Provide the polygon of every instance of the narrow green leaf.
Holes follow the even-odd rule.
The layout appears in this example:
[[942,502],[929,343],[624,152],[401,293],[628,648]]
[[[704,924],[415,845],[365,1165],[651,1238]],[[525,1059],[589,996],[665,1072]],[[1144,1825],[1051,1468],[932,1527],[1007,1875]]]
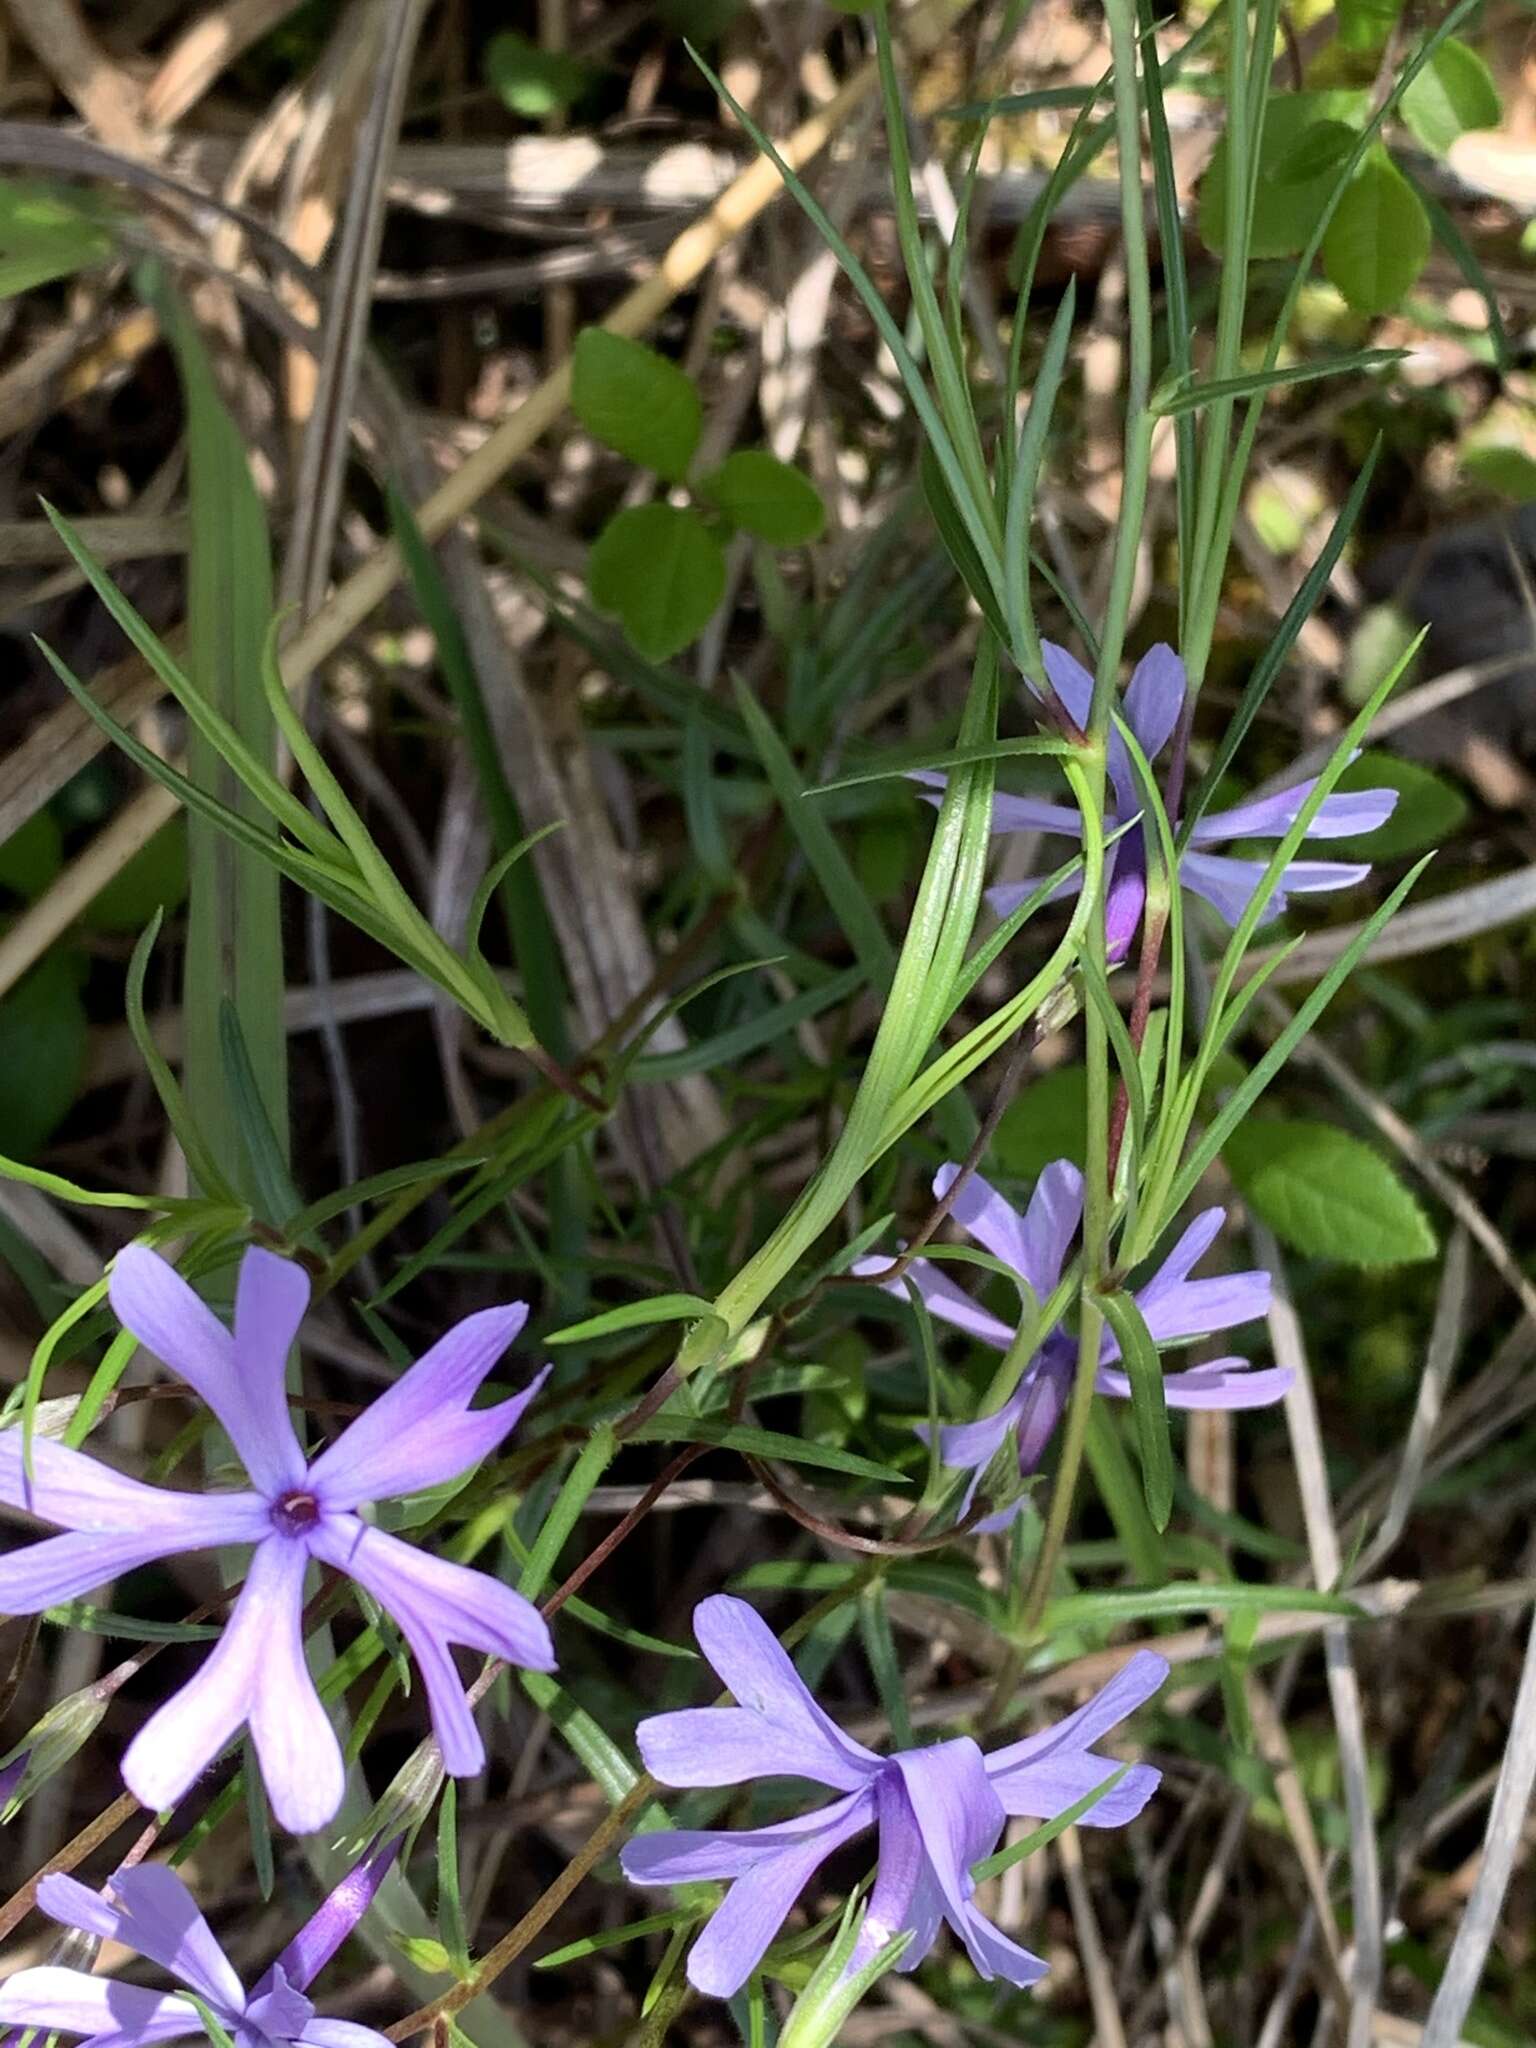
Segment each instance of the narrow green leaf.
[[[181,376],[187,420],[191,544],[188,570],[189,682],[265,768],[275,766],[275,738],[262,680],[263,650],[274,612],[266,513],[252,477],[244,438],[221,399],[198,329],[178,294],[161,292],[158,306]],[[207,819],[192,817],[188,837],[189,908],[183,996],[184,1040],[182,1076],[189,1112],[215,1165],[238,1182],[244,1173],[224,1082],[220,1012],[226,1001],[234,1008],[262,1115],[285,1159],[288,1142],[287,1048],[283,1012],[284,976],[277,873],[267,860],[233,842]],[[274,819],[209,737],[194,726],[188,745],[188,777],[264,836],[275,836]]]
[[1261,392],[1303,384],[1329,377],[1386,368],[1407,358],[1408,350],[1392,349],[1364,349],[1336,356],[1251,372],[1235,377],[1176,385],[1153,397],[1152,409],[1161,415],[1175,417],[1216,402],[1250,397]]
[[1113,1329],[1131,1387],[1131,1398],[1148,1515],[1159,1534],[1166,1529],[1173,1503],[1174,1471],[1162,1368],[1157,1348],[1138,1305],[1128,1292],[1118,1289],[1091,1296]]
[[889,987],[895,964],[894,948],[838,840],[818,806],[804,793],[802,777],[769,718],[748,688],[738,680],[735,701],[800,848],[821,886],[867,978],[879,988]]
[[704,1298],[686,1293],[670,1293],[627,1303],[551,1333],[544,1341],[550,1344],[586,1342],[624,1331],[678,1321],[690,1321],[713,1316],[713,1304]]
[[828,1445],[815,1444],[781,1432],[740,1424],[717,1423],[693,1416],[664,1412],[629,1432],[626,1441],[653,1441],[669,1443],[704,1443],[750,1456],[834,1471],[895,1486],[907,1486],[906,1476],[893,1468]]

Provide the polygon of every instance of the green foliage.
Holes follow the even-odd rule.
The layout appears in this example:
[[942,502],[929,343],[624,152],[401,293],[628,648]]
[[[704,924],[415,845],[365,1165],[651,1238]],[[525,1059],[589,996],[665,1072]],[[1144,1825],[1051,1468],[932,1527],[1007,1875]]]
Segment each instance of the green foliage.
[[188,885],[187,831],[184,821],[177,819],[164,827],[106,884],[83,913],[83,921],[93,929],[106,932],[138,932],[157,911],[172,912],[186,896]]
[[63,864],[62,834],[51,811],[38,810],[8,839],[0,845],[0,886],[30,903],[55,879]]
[[[620,510],[599,534],[589,556],[588,582],[594,604],[618,616],[631,643],[652,662],[666,661],[697,637],[722,599],[726,575],[725,556],[711,524],[694,508],[654,504]],[[692,378],[657,352],[600,328],[587,328],[577,337],[571,402],[579,418],[598,439],[628,460],[676,485],[686,477],[702,432],[702,405]],[[801,545],[820,536],[826,516],[818,493],[805,477],[764,450],[741,450],[692,485],[697,498],[711,510],[711,518],[777,546]]]
[[631,642],[646,657],[657,662],[672,657],[699,635],[724,593],[726,569],[722,548],[694,510],[654,503],[621,511],[596,539],[588,559],[588,581],[594,603],[618,615]]
[[682,369],[645,345],[591,326],[577,336],[572,373],[572,406],[579,419],[596,438],[637,466],[654,472],[670,483],[682,481],[693,458],[702,429],[702,406],[696,386]]
[[1226,1138],[1221,1156],[1242,1196],[1283,1242],[1305,1255],[1361,1267],[1391,1266],[1433,1257],[1437,1239],[1419,1203],[1372,1148],[1341,1129],[1311,1121],[1250,1117]]
[[[1345,128],[1353,144],[1355,125],[1364,107],[1365,95],[1351,89],[1273,94],[1267,103],[1256,185],[1251,249],[1256,258],[1275,258],[1299,254],[1323,213],[1343,160],[1339,131]],[[1206,247],[1219,256],[1227,246],[1228,147],[1224,137],[1218,144],[1202,181],[1197,228]]]
[[1322,252],[1325,272],[1354,309],[1376,315],[1393,310],[1417,280],[1429,255],[1432,237],[1429,219],[1417,194],[1380,145],[1374,145],[1345,191],[1323,237]]
[[1459,788],[1443,776],[1415,762],[1372,750],[1361,755],[1341,776],[1338,787],[1341,792],[1390,786],[1400,793],[1392,816],[1374,831],[1351,840],[1340,840],[1333,849],[1337,857],[1376,860],[1406,856],[1444,845],[1466,819],[1470,806]]
[[548,51],[510,28],[496,33],[486,46],[483,63],[485,81],[512,112],[530,121],[568,112],[589,88],[595,75],[587,64],[563,51]]
[[104,261],[114,246],[103,207],[86,197],[40,181],[0,179],[0,299],[10,298]]
[[698,480],[698,493],[717,507],[734,526],[778,547],[799,546],[819,538],[825,524],[825,509],[816,488],[800,472],[763,450],[737,450],[716,470]]
[[1499,94],[1487,62],[1472,48],[1455,37],[1449,37],[1403,93],[1400,110],[1405,125],[1426,149],[1443,156],[1462,133],[1498,126],[1502,111]]
[[1084,1066],[1074,1063],[1053,1068],[1031,1083],[1005,1111],[993,1136],[989,1156],[1005,1174],[1032,1180],[1051,1162],[1064,1157],[1080,1167],[1085,1163],[1087,1131],[1087,1075]]
[[1463,470],[1475,483],[1518,505],[1536,503],[1536,460],[1518,448],[1500,444],[1484,444],[1463,449],[1460,460]]
[[10,1156],[26,1160],[39,1151],[70,1109],[84,1077],[88,1051],[88,1021],[80,989],[81,962],[69,952],[51,952],[0,1001],[0,1127]]

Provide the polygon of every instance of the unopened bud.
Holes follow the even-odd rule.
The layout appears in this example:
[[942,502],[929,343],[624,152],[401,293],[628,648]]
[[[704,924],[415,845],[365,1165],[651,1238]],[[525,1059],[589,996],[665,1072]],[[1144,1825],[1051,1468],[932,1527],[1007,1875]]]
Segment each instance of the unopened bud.
[[400,1852],[405,1837],[398,1832],[385,1840],[339,1882],[309,1921],[278,1958],[266,1982],[282,1978],[294,1992],[303,1993],[340,1948],[364,1916]]
[[50,1707],[12,1752],[0,1764],[0,1821],[8,1822],[35,1791],[73,1757],[95,1731],[107,1709],[111,1695],[95,1684],[72,1694]]
[[848,2017],[878,1979],[897,1964],[914,1937],[911,1928],[894,1932],[867,1920],[865,1911],[850,1900],[834,1942],[799,1995],[780,2035],[780,2048],[831,2048]]
[[434,1736],[428,1738],[410,1755],[367,1816],[341,1845],[349,1854],[364,1858],[381,1846],[399,1838],[413,1839],[435,1806],[446,1777],[439,1746]]

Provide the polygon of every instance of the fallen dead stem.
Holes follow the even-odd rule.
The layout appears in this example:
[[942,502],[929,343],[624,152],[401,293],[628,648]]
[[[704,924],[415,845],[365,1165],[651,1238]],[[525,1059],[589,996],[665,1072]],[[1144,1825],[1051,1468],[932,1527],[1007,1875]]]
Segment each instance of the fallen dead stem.
[[[0,996],[7,992],[104,887],[177,811],[177,800],[156,783],[130,802],[0,939]],[[779,195],[783,182],[772,160],[760,157],[738,176],[709,211],[673,241],[653,274],[628,293],[602,323],[612,332],[632,338],[644,332]],[[425,538],[433,541],[473,511],[480,500],[562,415],[570,398],[571,364],[567,357],[414,513]],[[385,542],[337,589],[286,649],[281,670],[288,690],[297,690],[371,613],[402,577],[403,563],[394,542]],[[778,146],[785,162],[798,171],[816,157],[876,86],[878,73],[872,60],[854,72],[837,93]],[[913,56],[929,55],[969,6],[971,0],[936,0],[907,23],[906,45]]]

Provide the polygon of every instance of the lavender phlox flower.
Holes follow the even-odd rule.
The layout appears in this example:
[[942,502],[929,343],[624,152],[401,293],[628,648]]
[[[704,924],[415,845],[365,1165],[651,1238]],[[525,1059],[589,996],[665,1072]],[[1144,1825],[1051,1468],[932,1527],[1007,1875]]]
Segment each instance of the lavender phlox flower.
[[[980,1976],[1027,1987],[1045,1974],[1046,1965],[991,1924],[974,1905],[971,1867],[995,1849],[1009,1815],[1051,1820],[1112,1778],[1119,1766],[1091,1746],[1158,1689],[1170,1668],[1161,1656],[1140,1651],[1092,1700],[1055,1727],[987,1755],[967,1736],[882,1757],[848,1736],[820,1708],[770,1630],[750,1606],[726,1594],[703,1600],[693,1614],[697,1643],[737,1704],[666,1713],[641,1721],[636,1735],[646,1768],[671,1787],[727,1787],[776,1776],[808,1779],[840,1795],[811,1813],[752,1830],[682,1830],[637,1836],[621,1851],[622,1868],[632,1883],[651,1886],[724,1879],[731,1887],[690,1952],[687,1976],[698,1990],[729,1998],[755,1970],[803,1888],[826,1859],[872,1825],[878,1828],[878,1868],[863,1928],[849,1967],[856,1970],[901,1931],[914,1931],[898,1967],[910,1972],[931,1952],[942,1921],[956,1931]],[[1083,1816],[1082,1825],[1118,1827],[1138,1815],[1160,1780],[1158,1769],[1136,1764]]]
[[67,1530],[0,1560],[0,1613],[35,1614],[158,1559],[207,1548],[254,1544],[244,1584],[220,1640],[194,1678],[151,1716],[123,1758],[124,1782],[142,1803],[155,1811],[175,1804],[243,1726],[249,1726],[275,1816],[294,1832],[314,1831],[334,1818],[345,1786],[342,1753],[305,1662],[302,1619],[306,1571],[317,1562],[349,1576],[391,1615],[419,1666],[445,1767],[453,1775],[473,1775],[484,1766],[483,1746],[451,1655],[454,1644],[546,1672],[555,1667],[548,1629],[534,1606],[501,1581],[412,1547],[361,1518],[360,1508],[443,1484],[472,1468],[502,1443],[544,1381],[490,1409],[471,1409],[470,1400],[527,1318],[524,1303],[481,1311],[455,1325],[311,1463],[289,1420],[284,1370],[311,1292],[302,1266],[255,1247],[244,1253],[230,1331],[166,1261],[142,1246],[118,1253],[109,1285],[112,1305],[125,1326],[210,1406],[245,1465],[251,1490],[196,1495],[148,1486],[57,1443],[34,1437],[32,1477],[25,1471],[21,1429],[0,1432],[0,1500]]
[[[1206,812],[1196,823],[1179,864],[1181,885],[1209,902],[1230,927],[1238,924],[1266,871],[1267,861],[1209,853],[1205,848],[1239,839],[1281,838],[1288,831],[1317,781],[1313,778],[1226,810]],[[1161,643],[1150,649],[1136,666],[1117,708],[1150,763],[1162,752],[1175,730],[1188,686],[1184,665],[1172,648]],[[1146,845],[1143,825],[1134,824],[1106,853],[1106,932],[1110,959],[1124,958],[1140,921],[1146,897]],[[1356,836],[1376,829],[1392,814],[1398,794],[1391,788],[1327,795],[1308,825],[1306,838],[1322,840]],[[1005,793],[993,797],[992,833],[1035,832],[1079,840],[1083,823],[1076,807]],[[1297,859],[1287,865],[1265,908],[1264,922],[1281,913],[1290,894],[1332,891],[1358,883],[1370,872],[1367,864]],[[1051,688],[1078,726],[1086,727],[1093,691],[1093,677],[1064,647],[1042,640],[1043,665]],[[1112,730],[1108,750],[1110,797],[1104,828],[1111,834],[1145,810],[1145,798],[1123,738]],[[1007,915],[1035,890],[1036,880],[990,888],[986,898],[999,917]],[[935,771],[913,771],[911,779],[941,791],[948,777]],[[1076,893],[1081,878],[1071,878],[1060,893]]]
[[[966,1178],[949,1213],[984,1249],[1024,1278],[1042,1305],[1057,1286],[1083,1214],[1083,1176],[1073,1163],[1060,1159],[1043,1170],[1023,1216],[979,1174]],[[1197,1216],[1134,1298],[1157,1345],[1183,1343],[1265,1317],[1270,1305],[1272,1277],[1261,1268],[1191,1280],[1192,1269],[1211,1247],[1225,1219],[1225,1210],[1215,1206]],[[1012,1395],[1000,1407],[973,1422],[940,1428],[940,1455],[945,1466],[973,1474],[961,1510],[967,1513],[981,1476],[1012,1430],[1016,1431],[1021,1471],[1027,1476],[1037,1468],[1065,1407],[1076,1367],[1077,1340],[1058,1324],[1038,1345]],[[1195,1410],[1233,1410],[1267,1406],[1283,1398],[1293,1378],[1289,1367],[1255,1368],[1235,1355],[1163,1375],[1167,1406]],[[935,1263],[918,1258],[906,1271],[930,1313],[1001,1353],[1011,1347],[1015,1330],[974,1301]],[[1130,1385],[1113,1331],[1104,1330],[1096,1388],[1106,1395],[1129,1399]],[[975,1525],[982,1532],[1006,1527],[1023,1506],[1019,1501]],[[935,1197],[947,1196],[960,1169],[947,1163],[932,1182]],[[851,1270],[861,1276],[882,1271],[890,1261],[877,1256],[858,1260]],[[906,1281],[892,1281],[884,1290],[906,1300]]]
[[38,1886],[37,1903],[56,1922],[98,1938],[115,1940],[162,1966],[193,1997],[166,1993],[54,1965],[23,1969],[0,1984],[0,2024],[87,2037],[87,2048],[137,2048],[206,2034],[194,1997],[205,2005],[239,2048],[281,2048],[301,2042],[307,2048],[383,2048],[383,2034],[351,2021],[321,2018],[301,1988],[276,1963],[249,1995],[180,1877],[164,1866],[146,1865],[118,1872],[101,1895],[61,1872],[46,1876]]

